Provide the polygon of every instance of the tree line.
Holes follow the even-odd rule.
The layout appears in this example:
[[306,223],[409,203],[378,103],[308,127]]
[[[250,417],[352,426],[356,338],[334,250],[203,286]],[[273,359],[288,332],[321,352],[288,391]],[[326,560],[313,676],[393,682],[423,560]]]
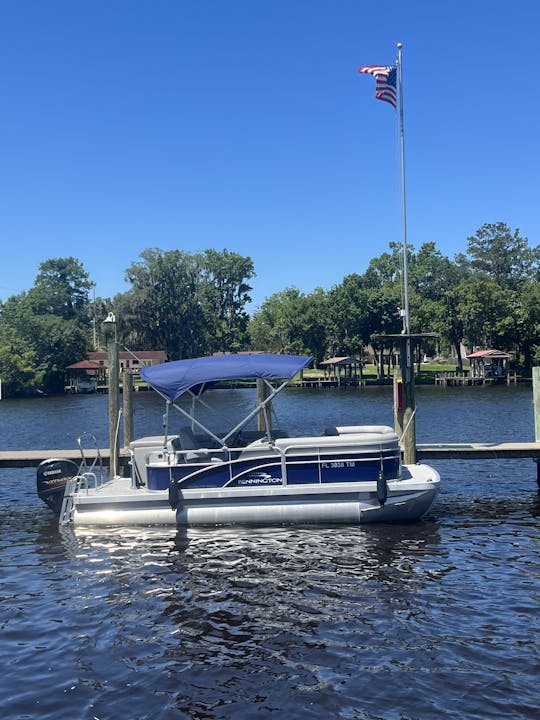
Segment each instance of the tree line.
[[[269,296],[251,316],[247,313],[255,270],[252,259],[227,250],[207,250],[202,253],[148,249],[124,273],[130,289],[112,298],[92,298],[94,285],[81,263],[72,257],[51,259],[42,263],[32,288],[0,303],[0,377],[5,395],[62,391],[65,381],[65,368],[99,345],[101,323],[111,310],[117,318],[119,341],[131,349],[165,349],[169,360],[250,349],[314,355],[316,364],[328,356],[360,355],[369,344],[382,358],[384,349],[392,346],[380,337],[402,331],[400,309],[403,303],[401,273],[402,249],[396,244],[391,244],[388,251],[371,260],[364,274],[351,273],[335,286],[303,293],[293,286]],[[450,259],[440,252],[433,241],[423,244],[417,251],[408,247],[409,295],[412,332],[432,331],[439,335],[424,350],[430,354],[451,352],[462,364],[461,347],[494,347],[514,351],[526,373],[540,358],[540,246],[531,249],[528,240],[502,222],[482,225],[467,241],[467,252]]]

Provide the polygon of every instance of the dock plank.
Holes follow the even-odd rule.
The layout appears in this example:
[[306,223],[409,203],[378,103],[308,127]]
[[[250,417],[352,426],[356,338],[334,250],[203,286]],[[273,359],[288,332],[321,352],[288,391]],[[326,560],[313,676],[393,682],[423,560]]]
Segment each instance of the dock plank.
[[[417,456],[419,460],[455,459],[466,460],[497,459],[512,459],[527,458],[540,461],[540,442],[484,443],[463,443],[421,443],[417,445]],[[52,450],[8,450],[0,451],[0,468],[24,468],[37,467],[44,460],[55,458],[63,458],[70,459],[77,463],[81,461],[81,455],[78,449],[56,449]],[[125,466],[129,458],[129,451],[126,447],[120,450],[120,466]],[[108,466],[110,455],[109,449],[100,449],[101,456],[104,464]],[[96,455],[95,451],[84,452],[88,462],[92,462]]]
[[[72,460],[79,464],[81,460],[81,452],[77,449],[55,449],[51,450],[8,450],[0,451],[0,468],[25,468],[38,467],[41,462],[48,459],[63,458]],[[129,451],[126,447],[120,450],[120,464],[124,466],[129,458]],[[104,465],[109,466],[110,454],[109,449],[99,449]],[[85,456],[88,463],[92,462],[96,456],[96,451],[85,451]]]
[[422,460],[435,459],[460,459],[464,460],[483,459],[516,459],[521,458],[540,459],[540,442],[481,443],[473,442],[469,443],[422,443],[417,445],[417,457]]

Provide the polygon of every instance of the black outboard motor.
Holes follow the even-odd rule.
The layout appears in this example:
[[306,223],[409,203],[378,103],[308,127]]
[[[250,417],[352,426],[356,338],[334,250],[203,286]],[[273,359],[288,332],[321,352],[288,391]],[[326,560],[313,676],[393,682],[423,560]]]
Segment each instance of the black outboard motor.
[[65,488],[69,479],[77,475],[79,471],[79,467],[74,461],[67,459],[50,459],[42,462],[37,469],[37,492],[39,497],[52,509],[55,514],[59,516],[61,511]]

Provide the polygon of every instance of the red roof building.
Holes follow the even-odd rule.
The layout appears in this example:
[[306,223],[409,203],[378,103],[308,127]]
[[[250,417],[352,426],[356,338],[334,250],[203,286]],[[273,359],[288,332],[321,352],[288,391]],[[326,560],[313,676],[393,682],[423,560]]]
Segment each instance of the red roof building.
[[471,373],[472,377],[497,378],[505,378],[508,373],[508,364],[513,356],[509,353],[494,349],[486,349],[484,350],[476,351],[466,356],[471,362]]
[[[119,351],[120,372],[126,371],[137,372],[141,367],[160,364],[166,361],[166,353],[162,350],[156,351],[135,351],[131,352],[125,351]],[[104,351],[87,352],[87,360],[98,365],[98,367],[107,369],[108,365],[108,352]]]

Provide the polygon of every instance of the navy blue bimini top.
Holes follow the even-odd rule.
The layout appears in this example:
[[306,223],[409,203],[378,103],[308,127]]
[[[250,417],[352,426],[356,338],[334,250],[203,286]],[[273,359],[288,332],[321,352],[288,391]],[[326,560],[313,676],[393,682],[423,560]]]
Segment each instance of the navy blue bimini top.
[[254,354],[246,353],[188,359],[169,362],[158,365],[145,367],[140,370],[141,377],[154,389],[166,399],[173,402],[189,389],[205,383],[220,381],[264,378],[268,380],[275,379],[290,379],[311,362],[312,357],[260,353]]

